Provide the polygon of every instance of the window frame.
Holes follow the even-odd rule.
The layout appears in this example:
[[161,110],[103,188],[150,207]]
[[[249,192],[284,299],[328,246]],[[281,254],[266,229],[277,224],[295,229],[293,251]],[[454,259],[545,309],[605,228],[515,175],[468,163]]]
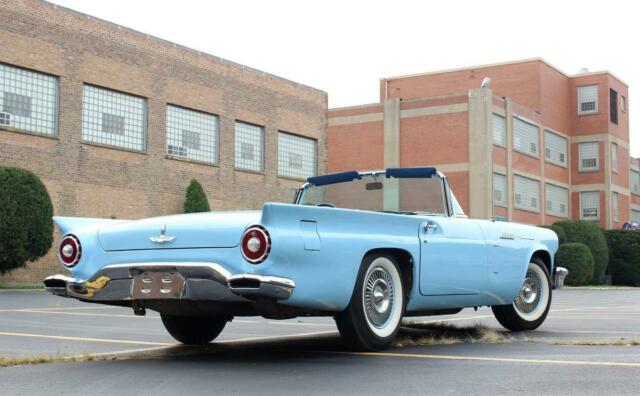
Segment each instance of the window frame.
[[[492,141],[493,145],[504,148],[508,147],[507,146],[507,122],[506,117],[503,116],[499,114],[493,113],[492,114]],[[497,118],[502,120],[504,124],[504,136],[503,142],[497,142],[495,138],[496,138],[496,131],[495,127]]]
[[[82,144],[92,145],[102,147],[137,153],[147,153],[148,145],[148,119],[149,115],[148,106],[148,98],[143,96],[106,87],[90,83],[83,82],[81,96],[82,99],[81,104],[81,140]],[[84,111],[85,113],[85,88],[87,87],[107,91],[122,95],[128,96],[142,100],[142,137],[141,141],[142,145],[141,149],[130,148],[108,143],[104,143],[85,139],[85,132],[84,128],[85,116]]]
[[[569,190],[565,187],[561,186],[551,183],[545,182],[545,213],[552,216],[562,218],[569,218],[569,205],[570,201]],[[554,188],[561,189],[566,193],[565,213],[563,214],[559,211],[551,210],[551,211],[547,209],[548,195],[549,191]]]
[[[266,169],[266,127],[258,124],[245,121],[238,119],[234,119],[234,169],[239,171],[246,172],[256,173],[261,174],[265,174]],[[260,169],[261,170],[257,170],[249,168],[238,166],[238,158],[237,158],[240,153],[238,151],[238,140],[237,138],[238,132],[237,128],[238,124],[243,124],[258,128],[261,130],[261,144],[260,148],[261,152]]]
[[[504,207],[508,207],[508,189],[507,176],[499,172],[492,172],[492,201],[494,206]],[[503,195],[503,201],[496,201],[495,194],[496,189],[495,184],[496,176],[498,176],[504,180],[504,191],[501,191]]]
[[[618,148],[619,150],[618,144],[614,142],[612,142],[610,147],[611,155],[611,164],[612,172],[617,174],[619,171],[619,153]],[[615,156],[615,160],[614,162],[614,158]]]
[[[560,134],[549,129],[544,129],[544,141],[545,157],[544,155],[545,162],[558,166],[565,168],[568,168],[568,161],[569,139],[564,136],[560,135]],[[547,134],[553,135],[561,139],[565,142],[564,153],[564,163],[557,160],[553,158],[547,158],[546,154],[547,148]]]
[[[583,191],[579,193],[579,200],[580,220],[600,221],[601,213],[601,204],[600,191]],[[583,197],[587,194],[597,194],[598,200],[597,217],[585,217],[584,212]]]
[[318,157],[318,144],[319,142],[317,138],[312,137],[294,133],[278,129],[276,137],[276,174],[278,178],[301,181],[306,181],[309,176],[303,178],[294,176],[284,175],[280,173],[280,134],[292,136],[297,138],[301,138],[313,141],[314,145],[314,163],[313,176],[318,175],[319,164]]
[[611,88],[609,90],[609,104],[610,122],[617,125],[619,120],[618,113],[619,108],[618,105],[618,92]]
[[[578,116],[599,114],[599,84],[590,84],[577,87],[577,114]],[[592,110],[587,110],[585,111],[581,110],[581,103],[589,103],[587,102],[581,102],[581,90],[584,90],[588,88],[592,88],[595,87],[595,108]]]
[[[56,139],[59,139],[60,106],[60,76],[39,70],[21,66],[0,61],[0,66],[17,69],[36,74],[38,74],[52,78],[54,80],[53,109],[52,133],[41,132],[29,129],[19,128],[12,125],[0,125],[0,130],[4,130],[14,132]],[[1,108],[0,107],[0,112],[5,113]]]
[[[590,142],[584,142],[578,143],[578,160],[579,164],[578,168],[580,173],[599,172],[600,168],[600,142],[596,141]],[[596,164],[594,167],[590,167],[586,168],[583,165],[583,160],[581,148],[585,145],[597,145],[597,155],[595,156]],[[590,159],[589,157],[584,159]]]
[[614,222],[619,222],[620,216],[619,197],[619,193],[613,190],[612,195],[612,218]]
[[[514,185],[513,189],[514,201],[514,208],[520,210],[535,213],[542,213],[541,192],[541,184],[540,180],[535,179],[517,174],[513,175],[513,181]],[[536,183],[537,187],[537,199],[536,197],[537,204],[537,208],[532,208],[528,206],[524,206],[523,204],[518,204],[515,198],[517,193],[517,182],[516,182],[518,178]]]
[[[635,169],[631,169],[629,170],[630,184],[630,192],[631,194],[640,196],[640,171],[639,171]],[[634,173],[636,176],[636,181],[635,185],[639,187],[638,188],[637,191],[634,191],[634,181],[633,177]]]
[[[220,149],[221,139],[221,126],[220,115],[215,113],[200,110],[184,106],[174,103],[167,102],[165,105],[165,154],[168,158],[178,160],[196,163],[209,166],[214,166],[219,167],[221,159]],[[214,153],[215,161],[213,162],[188,157],[188,153],[184,156],[172,153],[169,153],[169,129],[168,116],[170,108],[173,108],[184,111],[202,114],[202,115],[214,117],[216,123],[217,133],[215,137]],[[200,145],[202,145],[202,138],[200,135]],[[184,146],[182,144],[176,147],[183,147]],[[195,131],[188,131],[193,132],[200,133]],[[184,147],[188,149],[190,147]]]
[[[537,124],[523,117],[516,115],[512,115],[512,146],[513,150],[521,154],[529,156],[540,160],[540,153],[541,149],[540,144],[540,126]],[[532,153],[531,151],[522,149],[516,146],[516,120],[525,124],[535,127],[537,131],[535,143],[536,147],[536,153]]]

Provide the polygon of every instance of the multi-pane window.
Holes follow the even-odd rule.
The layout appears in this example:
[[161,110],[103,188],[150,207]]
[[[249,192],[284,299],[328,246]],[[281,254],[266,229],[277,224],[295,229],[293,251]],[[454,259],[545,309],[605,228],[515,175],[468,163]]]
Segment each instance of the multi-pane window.
[[260,172],[264,170],[264,128],[262,127],[237,121],[235,124],[235,168],[256,171]]
[[600,193],[597,191],[593,191],[589,192],[580,192],[580,218],[584,220],[599,220],[600,216]]
[[493,113],[493,143],[500,146],[506,146],[506,119],[500,115]]
[[637,194],[640,195],[640,172],[637,171],[632,169],[631,171],[630,169],[630,183],[631,193]]
[[218,164],[218,150],[219,128],[218,117],[214,115],[202,112],[171,105],[167,105],[166,119],[167,153],[172,156],[181,157],[210,164]]
[[599,142],[588,142],[586,143],[581,143],[578,145],[579,149],[579,171],[597,171],[599,168]]
[[550,184],[545,184],[546,206],[546,210],[547,214],[548,214],[560,217],[567,217],[568,213],[568,190],[565,188]]
[[498,173],[493,173],[493,200],[494,204],[502,206],[507,206],[507,181],[506,176]]
[[537,156],[538,154],[539,130],[537,126],[528,122],[522,120],[518,118],[514,117],[513,122],[514,137],[513,138],[514,149],[527,154]]
[[83,89],[83,100],[82,137],[84,141],[139,151],[145,150],[146,134],[146,102],[144,98],[139,97],[89,85],[85,85]]
[[613,192],[612,194],[613,220],[615,221],[619,221],[619,195],[617,192]]
[[50,135],[56,135],[57,115],[58,81],[55,77],[3,64],[0,64],[0,126],[26,131]]
[[613,123],[617,124],[618,122],[618,95],[616,91],[612,89],[610,89],[610,121]]
[[577,94],[578,111],[578,115],[593,114],[598,112],[598,85],[590,85],[588,86],[584,86],[578,87]]
[[514,178],[514,205],[516,208],[535,211],[540,211],[540,185],[538,181],[524,177],[515,175]]
[[632,209],[631,212],[631,221],[636,223],[640,223],[640,210],[636,210]]
[[612,166],[612,170],[617,172],[618,170],[618,146],[616,143],[612,143],[611,146],[611,156]]
[[564,166],[568,165],[567,164],[567,139],[555,133],[545,130],[544,136],[545,138],[545,157],[547,161]]
[[278,176],[299,179],[305,179],[316,174],[317,149],[315,140],[283,132],[278,132]]

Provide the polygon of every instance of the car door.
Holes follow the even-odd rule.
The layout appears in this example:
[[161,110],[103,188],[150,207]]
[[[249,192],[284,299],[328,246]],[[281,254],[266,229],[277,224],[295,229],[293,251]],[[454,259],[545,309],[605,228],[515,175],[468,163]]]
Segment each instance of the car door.
[[477,294],[487,289],[488,279],[487,249],[481,228],[475,221],[463,218],[443,217],[433,217],[425,218],[420,227],[419,232],[421,258],[420,265],[420,293],[425,296],[438,295],[454,295]]

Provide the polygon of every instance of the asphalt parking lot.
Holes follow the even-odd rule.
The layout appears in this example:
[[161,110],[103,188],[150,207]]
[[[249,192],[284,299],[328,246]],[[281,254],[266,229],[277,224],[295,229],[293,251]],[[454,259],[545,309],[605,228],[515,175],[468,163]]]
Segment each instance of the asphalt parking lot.
[[515,335],[503,331],[488,309],[466,310],[454,316],[412,318],[421,322],[443,322],[460,327],[482,324],[507,337],[508,342],[461,342],[450,345],[437,343],[399,347],[378,353],[356,353],[348,351],[341,343],[333,321],[328,318],[308,318],[280,321],[257,318],[236,318],[208,348],[179,347],[165,331],[156,313],[150,312],[144,317],[135,317],[129,309],[92,305],[48,295],[42,292],[0,291],[0,357],[17,358],[45,356],[90,358],[97,360],[23,365],[0,368],[1,394],[173,394],[177,392],[239,394],[510,394],[517,392],[537,394],[637,394],[640,387],[640,297],[639,289],[562,289],[555,293],[551,313],[539,331]]

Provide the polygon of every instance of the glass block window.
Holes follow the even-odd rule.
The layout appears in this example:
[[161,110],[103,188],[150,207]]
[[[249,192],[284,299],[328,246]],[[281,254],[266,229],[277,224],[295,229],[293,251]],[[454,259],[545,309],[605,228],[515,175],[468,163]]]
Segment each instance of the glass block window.
[[211,164],[218,164],[218,159],[219,122],[217,116],[202,112],[171,105],[167,105],[166,116],[167,154],[180,157]]
[[278,137],[278,175],[282,177],[286,177],[298,179],[305,179],[316,174],[316,160],[317,154],[316,141],[313,139],[302,137],[283,132],[279,132]]
[[235,168],[262,172],[264,169],[264,128],[262,127],[237,121],[235,124]]
[[84,85],[83,90],[82,137],[83,141],[107,145],[131,150],[144,151],[146,146],[146,102],[143,98],[89,85]]
[[613,192],[612,195],[612,199],[613,219],[615,221],[619,221],[619,195],[617,192]]
[[522,120],[518,118],[514,117],[513,122],[514,137],[513,138],[514,149],[529,155],[538,155],[539,130],[537,126],[528,122]]
[[493,173],[493,200],[494,204],[502,206],[507,206],[507,183],[506,176],[498,173]]
[[49,135],[55,135],[57,127],[57,113],[58,79],[52,76],[7,65],[0,63],[0,126]]
[[587,143],[581,143],[578,145],[579,149],[579,171],[597,171],[599,168],[599,142],[589,142]]
[[631,221],[636,223],[640,223],[640,210],[636,210],[632,209],[631,212]]
[[617,172],[618,170],[618,146],[616,143],[612,143],[611,146],[611,154],[612,170]]
[[594,114],[598,112],[598,85],[590,85],[586,86],[578,87],[577,93],[578,115]]
[[514,205],[516,208],[535,211],[540,211],[540,185],[538,181],[524,177],[515,175],[514,178]]
[[505,147],[507,142],[506,141],[506,119],[500,115],[493,113],[493,143],[497,145]]
[[557,134],[547,130],[546,129],[544,133],[545,145],[545,157],[548,162],[554,163],[559,165],[566,166],[567,164],[567,139]]
[[590,192],[580,192],[580,218],[584,220],[599,220],[600,216],[600,193],[597,191]]
[[568,190],[565,188],[550,184],[545,184],[546,206],[546,210],[547,214],[548,214],[560,217],[568,217]]
[[631,193],[637,194],[640,195],[640,173],[637,171],[632,169],[631,171],[630,169],[630,185]]

